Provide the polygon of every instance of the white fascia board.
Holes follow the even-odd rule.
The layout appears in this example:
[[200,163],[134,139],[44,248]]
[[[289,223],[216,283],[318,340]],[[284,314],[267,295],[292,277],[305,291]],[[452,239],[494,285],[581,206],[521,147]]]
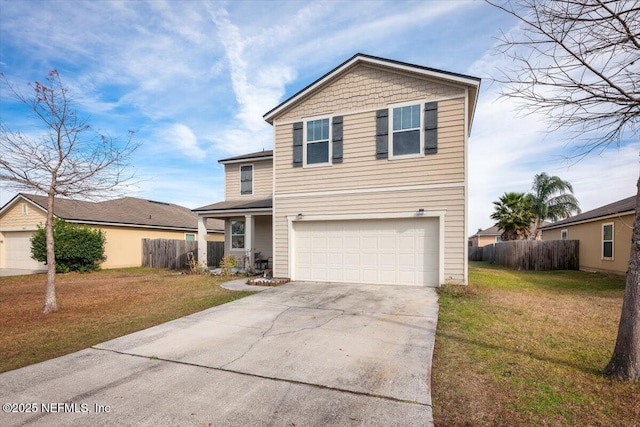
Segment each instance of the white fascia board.
[[239,209],[217,210],[211,210],[193,211],[200,216],[204,216],[214,218],[219,215],[219,216],[228,217],[236,215],[268,215],[272,213],[272,208],[258,208],[254,209]]
[[218,163],[226,165],[226,164],[230,164],[245,163],[254,162],[264,160],[272,160],[274,156],[270,156],[252,157],[248,158],[232,160],[219,160]]

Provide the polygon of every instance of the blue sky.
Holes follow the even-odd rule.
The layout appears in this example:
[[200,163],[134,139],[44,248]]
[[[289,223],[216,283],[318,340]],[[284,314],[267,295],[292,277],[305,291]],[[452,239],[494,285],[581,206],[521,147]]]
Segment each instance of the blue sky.
[[[261,118],[265,112],[358,52],[484,78],[469,145],[469,233],[491,226],[492,202],[506,191],[529,191],[534,174],[545,171],[570,181],[584,211],[634,194],[639,171],[637,139],[595,154],[572,166],[564,160],[570,146],[561,134],[545,134],[546,124],[538,117],[516,117],[514,102],[497,98],[498,87],[487,79],[496,69],[510,65],[505,58],[491,54],[500,32],[521,32],[514,19],[481,1],[280,1],[34,1],[0,1],[0,71],[19,86],[40,79],[55,67],[75,95],[77,108],[98,129],[115,137],[133,129],[141,146],[132,159],[139,182],[128,195],[179,204],[194,208],[224,199],[224,173],[217,159],[272,147],[272,128]],[[1,92],[0,119],[12,129],[21,130],[26,118]],[[16,194],[0,185],[0,207]]]

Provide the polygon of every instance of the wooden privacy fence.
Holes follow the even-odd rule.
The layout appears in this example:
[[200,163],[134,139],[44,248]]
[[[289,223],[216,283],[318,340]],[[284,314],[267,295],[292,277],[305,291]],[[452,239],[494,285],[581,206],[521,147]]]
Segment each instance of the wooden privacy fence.
[[480,247],[469,248],[469,261],[482,261],[505,266],[518,270],[533,270],[537,271],[558,270],[579,270],[579,240],[554,240],[548,241],[526,240],[517,240],[497,243]]
[[[177,270],[187,268],[187,264],[188,258],[187,253],[192,252],[197,261],[198,255],[198,241],[193,241],[162,239],[142,239],[142,267],[167,268]],[[218,266],[224,254],[224,242],[207,242],[207,266]]]

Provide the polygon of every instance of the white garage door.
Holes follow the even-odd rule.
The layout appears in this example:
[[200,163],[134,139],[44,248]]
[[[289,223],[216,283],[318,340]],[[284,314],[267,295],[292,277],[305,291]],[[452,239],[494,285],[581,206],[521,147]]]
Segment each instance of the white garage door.
[[331,221],[303,221],[294,223],[295,241],[294,267],[296,272],[296,280],[404,285],[415,285],[438,286],[438,258],[439,254],[438,218],[407,218],[398,219]]
[[43,269],[47,267],[43,264],[36,261],[31,258],[31,244],[30,239],[33,233],[30,231],[28,232],[4,232],[5,258],[7,264],[2,266],[6,268],[25,269]]

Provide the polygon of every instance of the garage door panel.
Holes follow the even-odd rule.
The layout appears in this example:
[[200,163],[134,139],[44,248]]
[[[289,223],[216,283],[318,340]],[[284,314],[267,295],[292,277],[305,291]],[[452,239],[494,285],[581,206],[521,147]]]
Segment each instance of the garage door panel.
[[46,265],[31,258],[31,238],[34,232],[24,232],[4,232],[5,258],[5,263],[2,267],[6,268],[27,269],[45,269]]
[[438,282],[439,232],[437,218],[396,219],[340,221],[302,221],[294,224],[295,238],[295,263],[296,279],[301,280],[334,281],[344,281],[357,283],[422,285],[437,286]]

